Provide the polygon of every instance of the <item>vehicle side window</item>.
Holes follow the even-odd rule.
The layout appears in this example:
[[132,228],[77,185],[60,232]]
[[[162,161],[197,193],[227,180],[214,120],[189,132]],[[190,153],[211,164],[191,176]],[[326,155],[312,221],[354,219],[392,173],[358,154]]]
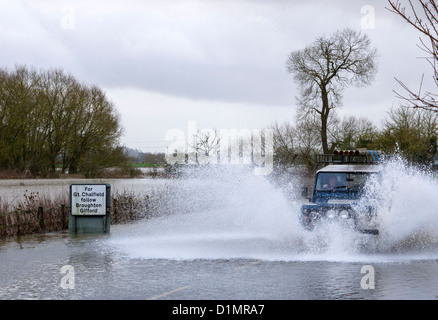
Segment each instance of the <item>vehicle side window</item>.
[[356,173],[354,174],[349,174],[347,178],[347,187],[352,191],[362,191],[370,177],[373,175],[369,173]]

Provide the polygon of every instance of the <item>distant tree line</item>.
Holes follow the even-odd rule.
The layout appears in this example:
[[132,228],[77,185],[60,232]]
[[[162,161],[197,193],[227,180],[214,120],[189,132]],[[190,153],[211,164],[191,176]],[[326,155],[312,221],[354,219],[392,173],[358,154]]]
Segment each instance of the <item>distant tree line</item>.
[[[379,150],[386,154],[397,154],[412,164],[430,166],[433,162],[433,157],[437,154],[438,120],[438,114],[405,106],[390,109],[379,128],[366,118],[358,118],[354,116],[347,116],[342,119],[333,113],[331,117],[328,128],[328,142],[334,149],[343,150],[353,150],[359,148],[366,148],[370,150]],[[271,125],[274,135],[273,143],[274,159],[278,169],[298,165],[303,165],[310,171],[317,169],[316,156],[324,153],[321,146],[320,127],[320,122],[314,118],[300,119],[298,116],[296,122],[275,123]]]
[[0,69],[0,170],[20,170],[38,176],[46,176],[56,171],[74,173],[80,172],[90,175],[99,168],[122,165],[127,163],[128,159],[119,143],[122,130],[119,116],[112,102],[107,99],[104,92],[95,85],[87,85],[78,81],[72,76],[59,69],[40,71],[24,66],[18,66],[13,70]]
[[135,149],[125,147],[124,152],[128,155],[132,162],[137,163],[144,163],[148,164],[161,165],[166,164],[165,155],[165,153],[161,152],[153,152],[155,153],[149,152],[145,152]]

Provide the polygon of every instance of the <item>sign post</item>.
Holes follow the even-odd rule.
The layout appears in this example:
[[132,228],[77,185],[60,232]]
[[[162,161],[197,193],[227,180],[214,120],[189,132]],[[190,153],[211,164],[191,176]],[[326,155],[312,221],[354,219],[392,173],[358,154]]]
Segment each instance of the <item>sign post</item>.
[[111,186],[108,184],[70,184],[70,202],[69,225],[69,231],[76,233],[109,233],[110,229],[110,217],[111,195]]

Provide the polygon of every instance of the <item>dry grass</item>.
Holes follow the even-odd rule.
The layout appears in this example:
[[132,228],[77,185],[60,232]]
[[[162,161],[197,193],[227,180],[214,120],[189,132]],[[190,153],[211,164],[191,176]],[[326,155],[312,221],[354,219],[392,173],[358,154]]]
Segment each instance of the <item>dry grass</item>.
[[0,200],[0,237],[4,237],[28,234],[61,230],[68,227],[68,196],[64,195],[53,198],[33,192],[29,193],[26,191],[22,199],[13,205],[1,199]]
[[[0,238],[29,234],[59,231],[68,229],[69,209],[69,196],[67,192],[54,198],[35,192],[28,193],[27,190],[22,199],[12,205],[0,197]],[[115,224],[131,222],[151,216],[150,208],[151,200],[149,196],[123,190],[122,192],[116,192],[112,195],[111,218],[111,224]]]

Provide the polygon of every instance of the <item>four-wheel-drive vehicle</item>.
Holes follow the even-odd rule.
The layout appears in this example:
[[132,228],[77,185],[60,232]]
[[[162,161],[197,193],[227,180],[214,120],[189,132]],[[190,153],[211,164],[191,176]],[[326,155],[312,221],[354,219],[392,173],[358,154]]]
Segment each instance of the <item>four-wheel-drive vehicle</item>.
[[[314,182],[313,193],[309,199],[309,203],[302,205],[300,215],[300,220],[303,226],[308,230],[312,230],[319,225],[330,222],[336,222],[363,233],[377,235],[379,232],[377,222],[377,215],[376,208],[366,203],[363,198],[365,185],[369,178],[379,174],[381,167],[376,161],[372,162],[339,162],[333,161],[332,164],[326,166],[317,171]],[[307,188],[303,188],[303,196],[307,197]]]

